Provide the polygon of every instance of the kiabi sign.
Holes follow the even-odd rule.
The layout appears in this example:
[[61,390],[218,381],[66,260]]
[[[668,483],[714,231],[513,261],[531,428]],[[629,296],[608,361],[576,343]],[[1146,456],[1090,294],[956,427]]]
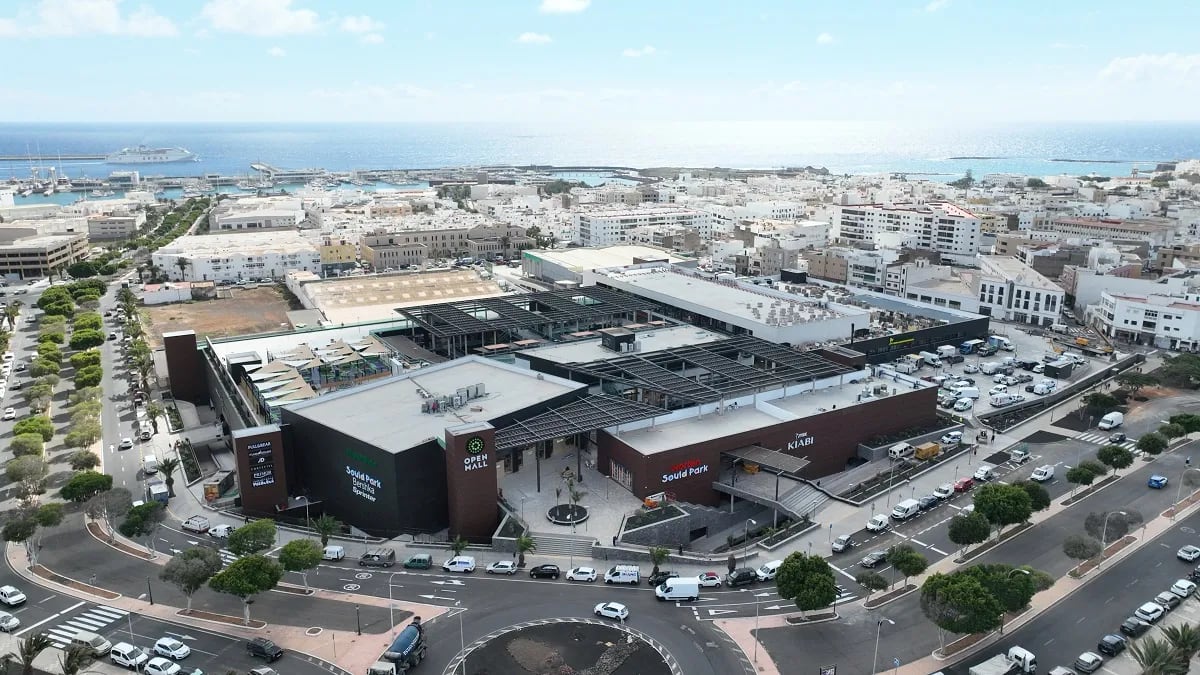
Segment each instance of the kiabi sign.
[[786,450],[791,451],[799,449],[803,447],[811,446],[815,442],[815,438],[811,436],[806,432],[797,432],[795,436],[794,440],[788,442],[786,446]]

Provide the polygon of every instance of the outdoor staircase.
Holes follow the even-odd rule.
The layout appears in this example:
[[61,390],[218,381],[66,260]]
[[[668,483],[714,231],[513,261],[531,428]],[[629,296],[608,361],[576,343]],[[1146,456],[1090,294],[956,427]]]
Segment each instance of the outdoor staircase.
[[780,497],[779,502],[787,512],[800,517],[809,516],[817,511],[829,498],[824,492],[807,483],[799,483],[798,485]]
[[576,556],[590,558],[592,554],[592,547],[596,539],[587,535],[553,534],[533,532],[528,533],[536,544],[537,548],[531,555]]

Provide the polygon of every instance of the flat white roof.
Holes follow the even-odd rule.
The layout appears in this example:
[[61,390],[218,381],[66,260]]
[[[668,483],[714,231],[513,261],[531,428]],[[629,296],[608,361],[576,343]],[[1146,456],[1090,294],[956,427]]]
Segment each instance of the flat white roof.
[[[527,408],[572,391],[584,389],[586,385],[516,367],[478,356],[471,356],[428,367],[412,373],[332,394],[289,406],[287,410],[395,454],[443,436],[446,428],[477,422],[486,422]],[[421,405],[429,399],[422,391],[434,397],[452,396],[461,388],[482,384],[487,389],[484,396],[470,400],[461,407],[434,414],[421,412]]]
[[980,256],[981,262],[986,274],[989,267],[1009,280],[1046,290],[1063,292],[1062,288],[1029,266],[1014,257],[994,256]]
[[244,232],[225,234],[187,235],[179,237],[158,250],[155,254],[180,255],[197,255],[234,253],[251,254],[263,251],[302,251],[315,253],[317,249],[298,232],[287,230],[274,230],[269,232]]
[[635,258],[664,259],[671,263],[680,262],[684,260],[668,251],[652,247],[633,245],[621,245],[596,248],[580,248],[528,251],[525,255],[557,264],[575,271],[632,265]]
[[[669,327],[635,331],[635,339],[639,345],[637,355],[692,345],[697,345],[727,339],[728,336],[697,327],[680,325]],[[528,354],[557,363],[587,363],[607,359],[616,358],[627,355],[611,351],[601,345],[601,337],[582,339],[571,342],[552,344],[518,352],[518,354]]]

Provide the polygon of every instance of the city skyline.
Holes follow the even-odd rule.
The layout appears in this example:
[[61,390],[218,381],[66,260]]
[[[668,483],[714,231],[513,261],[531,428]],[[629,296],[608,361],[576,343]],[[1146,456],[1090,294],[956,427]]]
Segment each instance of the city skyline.
[[39,67],[11,69],[0,93],[13,104],[0,111],[0,121],[169,122],[410,122],[680,120],[746,120],[1033,121],[1193,120],[1200,97],[1200,53],[1188,53],[1200,7],[1179,3],[1161,6],[1153,15],[1137,5],[1098,1],[1079,6],[1020,2],[999,5],[957,0],[797,5],[775,2],[698,2],[620,3],[609,0],[515,0],[511,2],[336,3],[317,0],[197,0],[176,3],[111,0],[13,0],[0,9],[0,56],[12,64],[36,59]]

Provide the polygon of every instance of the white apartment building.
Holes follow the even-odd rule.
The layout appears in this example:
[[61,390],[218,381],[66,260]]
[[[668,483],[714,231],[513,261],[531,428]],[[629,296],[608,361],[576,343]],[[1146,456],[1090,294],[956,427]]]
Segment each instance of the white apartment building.
[[644,208],[599,209],[575,213],[573,217],[573,229],[576,234],[575,243],[585,246],[604,246],[631,243],[631,232],[634,228],[679,225],[694,231],[703,239],[711,238],[712,232],[710,216],[707,212],[687,208],[655,206]]
[[896,205],[874,204],[836,207],[833,233],[835,237],[848,243],[865,243],[891,248],[904,246],[927,249],[950,255],[975,256],[981,244],[981,221],[975,214],[949,202],[930,202],[925,204],[900,204]]
[[884,292],[906,298],[939,306],[980,314],[980,301],[972,286],[978,283],[978,272],[964,270],[947,266],[933,265],[922,258],[912,262],[891,265],[887,268]]
[[1156,247],[1165,245],[1173,239],[1177,227],[1166,222],[1143,220],[1122,220],[1114,218],[1089,218],[1065,217],[1051,219],[1043,226],[1045,230],[1052,231],[1064,238],[1076,238],[1087,241],[1105,241],[1122,240],[1145,241]]
[[980,313],[1007,321],[1047,326],[1058,322],[1059,316],[1064,307],[1065,293],[1063,289],[1027,265],[1014,258],[1005,256],[979,256],[980,267],[977,291],[980,304]]
[[1152,344],[1156,347],[1184,351],[1200,351],[1200,295],[1194,294],[1166,295],[1154,294],[1137,295],[1114,293],[1103,291],[1098,304],[1089,306],[1088,310],[1089,322],[1103,330],[1109,337],[1145,344]]
[[305,217],[302,200],[295,197],[251,197],[231,201],[227,200],[219,203],[209,216],[210,230],[215,232],[226,231],[284,229],[296,228]]
[[298,270],[320,274],[321,262],[319,249],[296,232],[274,231],[229,234],[189,235],[180,237],[153,253],[151,262],[172,280],[185,281],[235,281],[267,278],[280,279],[289,271]]

